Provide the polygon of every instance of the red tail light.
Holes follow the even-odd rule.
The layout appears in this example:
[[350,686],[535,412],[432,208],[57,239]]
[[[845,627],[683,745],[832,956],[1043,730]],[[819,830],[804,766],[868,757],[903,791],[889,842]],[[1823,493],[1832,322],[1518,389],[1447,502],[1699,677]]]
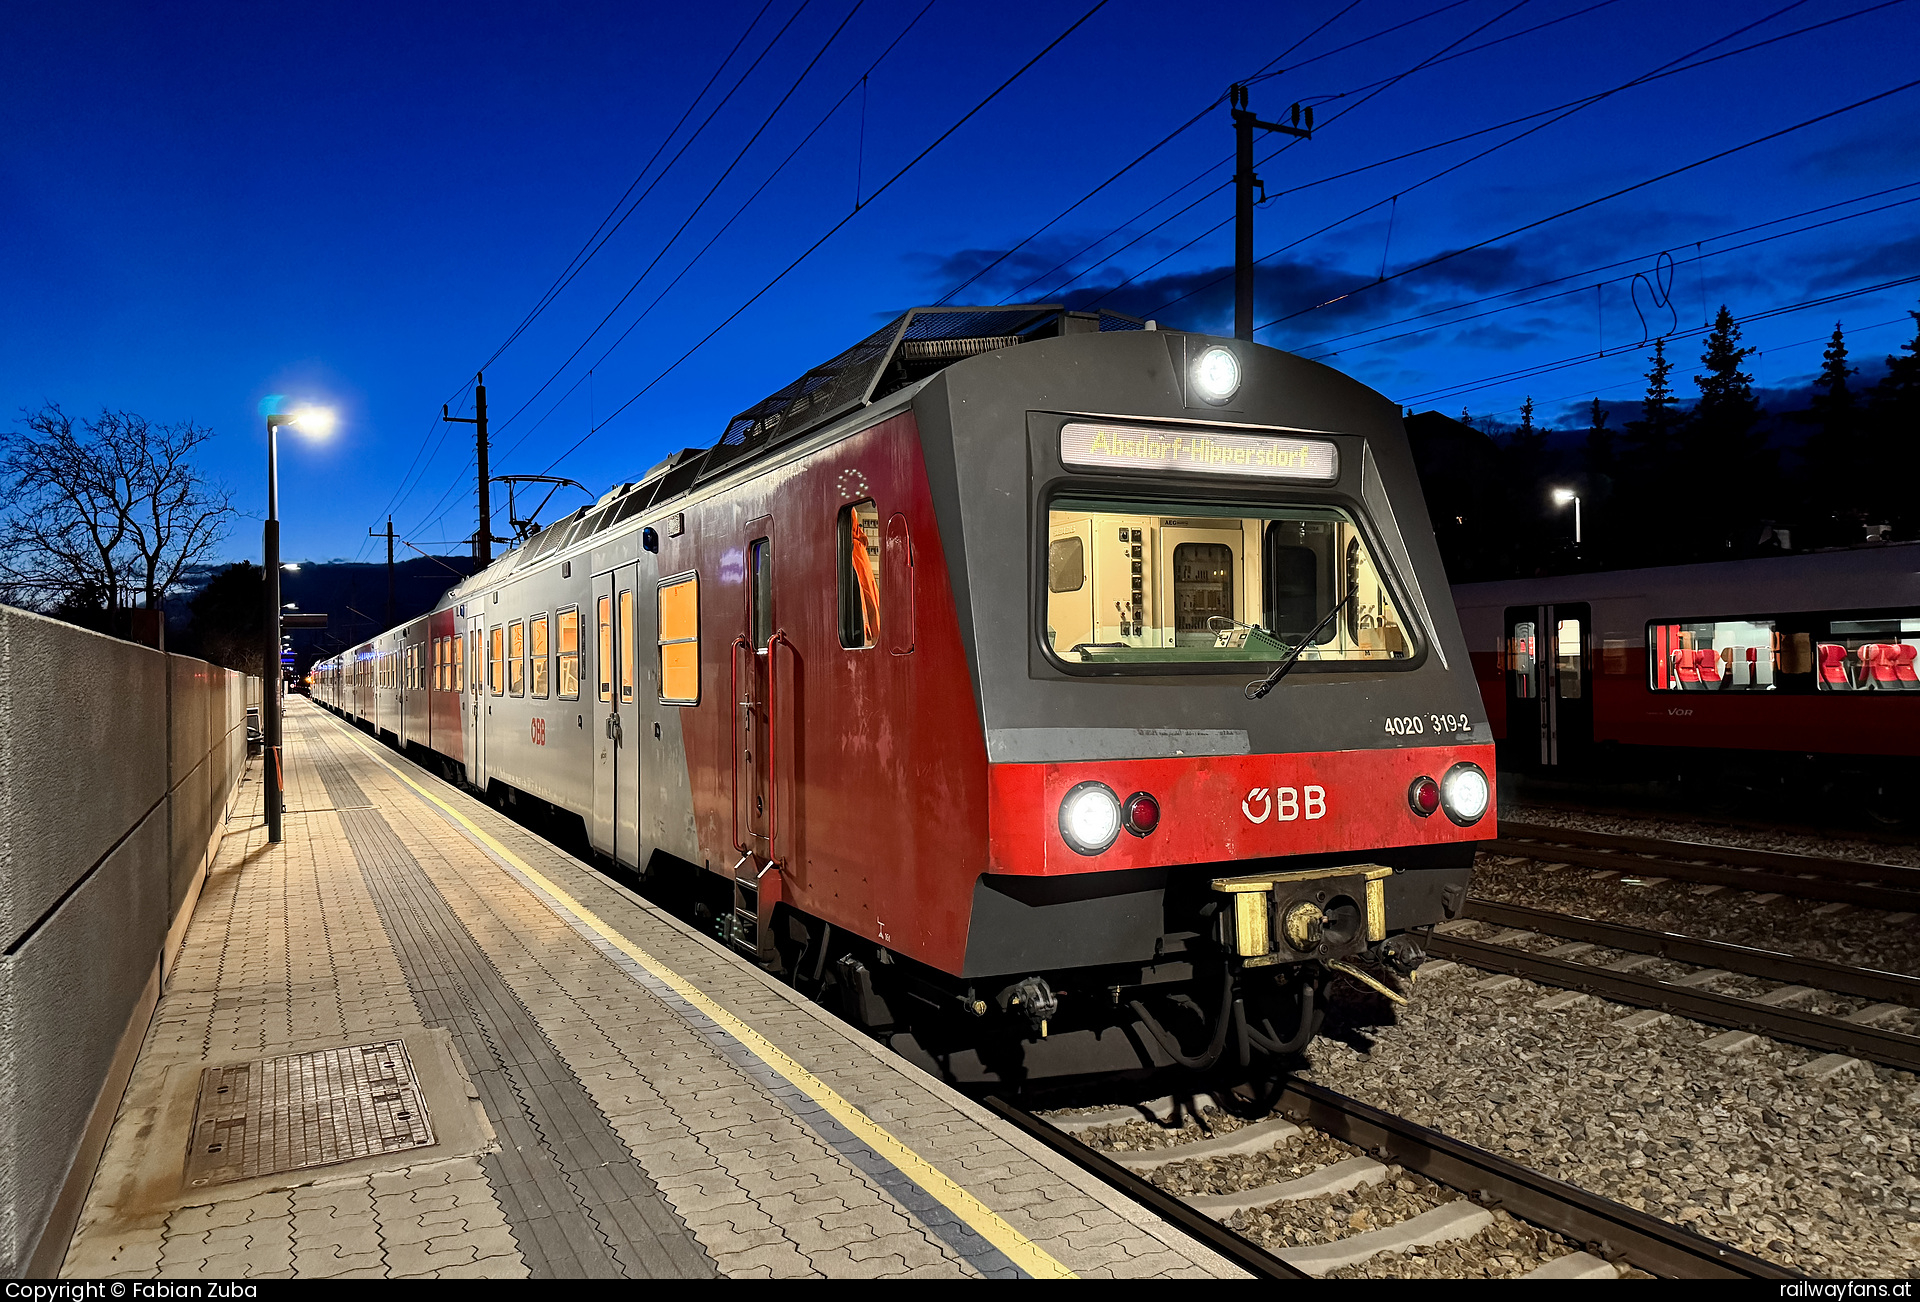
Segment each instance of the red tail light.
[[1438,811],[1441,804],[1441,792],[1439,784],[1430,776],[1422,776],[1415,779],[1408,790],[1408,802],[1413,812],[1422,817],[1427,817]]
[[1141,791],[1129,797],[1124,806],[1125,814],[1124,827],[1133,835],[1143,837],[1153,832],[1160,821],[1161,811],[1156,798]]

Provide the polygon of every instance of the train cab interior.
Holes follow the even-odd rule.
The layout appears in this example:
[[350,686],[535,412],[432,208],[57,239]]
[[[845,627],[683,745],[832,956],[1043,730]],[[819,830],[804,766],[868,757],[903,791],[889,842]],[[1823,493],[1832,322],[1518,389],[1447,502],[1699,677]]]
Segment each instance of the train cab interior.
[[1300,661],[1406,661],[1415,653],[1412,634],[1357,524],[1344,510],[1316,505],[1247,509],[1100,502],[1062,498],[1051,503],[1045,564],[1047,647],[1070,667],[1077,664],[1130,665],[1279,660],[1301,646]]

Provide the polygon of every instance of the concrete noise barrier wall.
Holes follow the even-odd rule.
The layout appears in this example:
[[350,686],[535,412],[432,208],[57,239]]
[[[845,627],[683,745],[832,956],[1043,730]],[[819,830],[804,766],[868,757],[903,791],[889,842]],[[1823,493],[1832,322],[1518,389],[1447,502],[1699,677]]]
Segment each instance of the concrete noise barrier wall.
[[58,1264],[170,961],[203,881],[246,759],[246,711],[251,680],[229,670],[97,634],[0,605],[0,1275],[49,1274]]

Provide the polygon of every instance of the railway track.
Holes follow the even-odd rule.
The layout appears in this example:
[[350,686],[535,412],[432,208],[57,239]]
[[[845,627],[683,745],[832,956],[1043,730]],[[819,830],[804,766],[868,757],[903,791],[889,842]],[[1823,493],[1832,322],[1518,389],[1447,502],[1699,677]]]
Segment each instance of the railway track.
[[[1293,1279],[1319,1277],[1386,1253],[1469,1238],[1495,1222],[1494,1209],[1567,1240],[1578,1247],[1526,1275],[1536,1278],[1616,1277],[1621,1261],[1650,1274],[1678,1278],[1788,1279],[1795,1276],[1777,1265],[1311,1083],[1286,1083],[1268,1116],[1238,1129],[1183,1144],[1125,1153],[1102,1153],[1075,1136],[1093,1129],[1147,1118],[1155,1104],[1048,1119],[992,1096],[984,1101],[995,1113],[1260,1277]],[[1409,1220],[1274,1253],[1228,1227],[1231,1217],[1266,1206],[1326,1197],[1385,1180],[1389,1163],[1466,1196],[1439,1203]],[[1182,1162],[1255,1153],[1312,1130],[1373,1155],[1346,1157],[1279,1184],[1234,1193],[1179,1196],[1153,1183],[1149,1176]],[[1178,1104],[1161,1099],[1178,1120]]]
[[1500,823],[1500,838],[1484,844],[1481,852],[1617,871],[1630,875],[1647,875],[1910,913],[1920,913],[1920,870],[1895,865],[1660,838],[1631,836],[1505,821]]
[[[1704,940],[1478,898],[1467,901],[1466,916],[1433,935],[1427,948],[1434,957],[1736,1030],[1748,1031],[1831,1053],[1920,1072],[1920,1036],[1880,1025],[1909,1018],[1920,1005],[1920,979],[1749,947]],[[1794,1008],[1825,993],[1869,1001],[1866,1007],[1839,1014]],[[1731,977],[1782,983],[1769,990],[1733,993],[1709,987]],[[1456,934],[1477,922],[1505,930],[1492,938],[1478,939]],[[1642,969],[1663,963],[1694,968],[1686,974],[1654,975]],[[1541,952],[1523,947],[1542,936],[1561,942]]]

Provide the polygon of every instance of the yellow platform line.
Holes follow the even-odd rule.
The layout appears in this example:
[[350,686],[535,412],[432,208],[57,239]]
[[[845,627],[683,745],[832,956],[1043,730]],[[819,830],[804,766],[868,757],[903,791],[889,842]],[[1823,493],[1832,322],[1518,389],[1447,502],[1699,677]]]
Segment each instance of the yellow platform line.
[[1075,1273],[1040,1248],[967,1190],[869,1117],[772,1042],[607,923],[459,811],[368,746],[357,734],[348,734],[355,745],[426,800],[444,812],[484,846],[519,871],[601,937],[644,968],[731,1035],[771,1069],[809,1097],[1033,1278],[1077,1278]]

